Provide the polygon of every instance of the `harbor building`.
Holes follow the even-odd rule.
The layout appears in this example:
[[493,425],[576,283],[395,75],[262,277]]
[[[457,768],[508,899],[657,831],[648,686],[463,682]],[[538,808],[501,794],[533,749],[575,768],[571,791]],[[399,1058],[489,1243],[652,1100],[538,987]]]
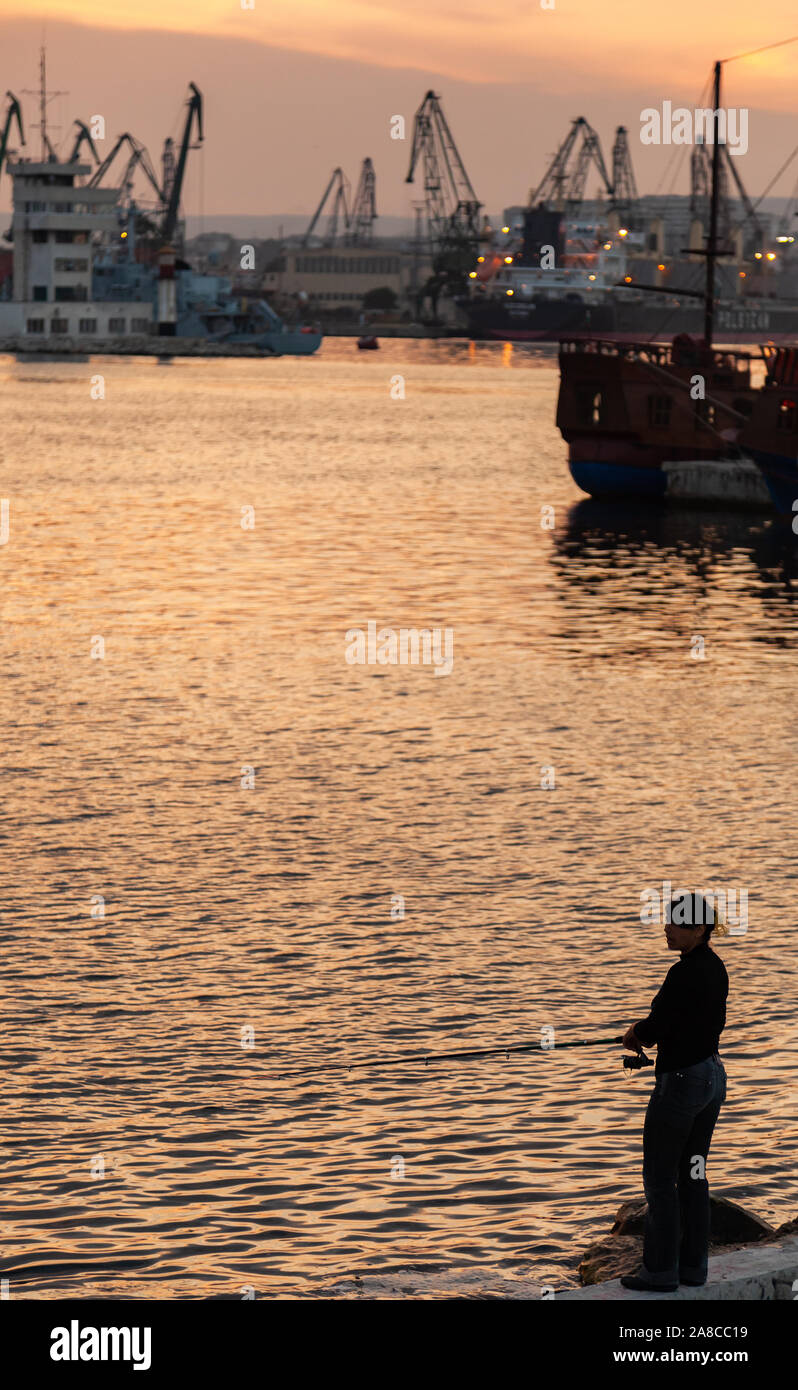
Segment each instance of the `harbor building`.
[[11,298],[0,302],[0,336],[20,339],[67,338],[74,340],[118,339],[152,332],[153,308],[151,300],[114,302],[94,299],[92,287],[94,245],[117,228],[118,190],[78,182],[91,174],[91,166],[77,161],[9,159],[7,169],[13,183],[13,273]]
[[265,272],[262,288],[265,292],[290,296],[304,294],[314,304],[324,309],[359,308],[365,294],[372,290],[388,288],[395,294],[398,303],[405,302],[414,292],[415,286],[431,272],[427,255],[422,260],[417,253],[386,245],[374,245],[368,248],[339,246],[314,248],[302,247],[286,248]]

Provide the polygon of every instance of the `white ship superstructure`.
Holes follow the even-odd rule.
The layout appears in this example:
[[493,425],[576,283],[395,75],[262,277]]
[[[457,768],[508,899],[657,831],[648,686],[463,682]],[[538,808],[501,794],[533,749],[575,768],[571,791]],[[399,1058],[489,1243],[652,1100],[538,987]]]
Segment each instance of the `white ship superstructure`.
[[150,302],[93,301],[92,296],[92,255],[102,236],[117,229],[117,188],[90,187],[85,181],[92,166],[76,161],[9,159],[6,167],[13,183],[13,298],[0,304],[0,335],[40,341],[44,338],[80,340],[115,339],[150,333],[153,314]]

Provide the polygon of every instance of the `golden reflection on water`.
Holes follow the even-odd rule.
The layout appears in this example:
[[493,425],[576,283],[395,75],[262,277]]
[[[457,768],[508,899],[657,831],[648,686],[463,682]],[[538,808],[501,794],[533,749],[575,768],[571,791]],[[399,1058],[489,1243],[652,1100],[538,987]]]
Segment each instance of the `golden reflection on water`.
[[[10,539],[2,549],[5,896],[2,924],[5,1052],[3,1269],[26,1296],[209,1297],[352,1291],[348,1276],[418,1266],[489,1266],[516,1261],[542,1282],[574,1282],[573,1261],[623,1200],[640,1192],[640,1136],[650,1077],[626,1078],[615,1052],[555,1053],[437,1068],[287,1077],[286,1069],[375,1053],[436,1050],[528,1037],[551,1024],[562,1039],[612,1031],[644,1012],[670,963],[656,930],[639,925],[640,891],[663,880],[749,889],[749,934],[719,944],[733,984],[723,1048],[730,1094],[713,1146],[710,1182],[776,1223],[794,1215],[795,968],[790,907],[795,851],[795,539],[765,519],[603,508],[579,498],[554,423],[556,360],[509,344],[387,343],[373,356],[340,339],[313,359],[257,362],[0,362]],[[454,629],[453,673],[437,679],[429,667],[346,665],[344,634],[368,624]],[[106,400],[90,400],[89,376],[105,374]],[[694,634],[704,636],[706,660],[690,658]],[[405,377],[405,400],[390,397],[394,374]],[[541,507],[554,506],[555,530],[541,528]],[[96,636],[105,638],[104,660],[89,657]],[[555,788],[543,789],[541,768],[555,768]]]

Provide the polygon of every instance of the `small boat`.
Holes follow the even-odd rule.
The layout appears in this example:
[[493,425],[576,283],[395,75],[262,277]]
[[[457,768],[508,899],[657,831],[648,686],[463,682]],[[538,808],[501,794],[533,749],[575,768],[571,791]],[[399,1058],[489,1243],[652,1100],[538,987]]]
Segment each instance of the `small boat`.
[[357,347],[361,350],[373,350],[378,349],[380,345],[376,336],[372,335],[363,335],[357,339]]

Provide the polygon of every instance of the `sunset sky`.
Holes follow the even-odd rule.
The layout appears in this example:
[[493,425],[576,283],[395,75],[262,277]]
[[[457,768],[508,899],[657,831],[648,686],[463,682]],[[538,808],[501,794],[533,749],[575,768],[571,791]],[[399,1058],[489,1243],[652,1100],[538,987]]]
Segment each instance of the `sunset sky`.
[[[666,7],[639,0],[555,0],[555,9],[541,9],[537,0],[508,0],[494,7],[481,0],[254,0],[254,9],[242,9],[240,0],[113,0],[24,0],[0,0],[0,87],[19,94],[38,83],[38,47],[46,35],[49,87],[69,91],[49,106],[54,140],[66,142],[73,119],[104,114],[110,137],[129,129],[144,142],[157,162],[165,135],[179,131],[187,83],[195,81],[206,100],[206,145],[201,157],[191,160],[184,203],[187,214],[311,213],[333,166],[341,164],[354,183],[362,156],[372,156],[378,176],[378,211],[408,216],[421,190],[404,184],[414,112],[429,86],[438,91],[478,196],[491,212],[524,200],[576,115],[583,115],[597,128],[608,157],[616,124],[627,124],[641,192],[686,191],[687,153],[640,145],[640,110],[666,100],[690,105],[700,96],[712,62],[798,33],[795,0],[774,0],[760,13],[742,0],[670,0]],[[757,196],[798,142],[798,44],[729,65],[725,102],[750,108],[750,151],[737,165],[752,195]],[[398,113],[406,116],[408,140],[390,140],[390,117]],[[798,179],[798,159],[773,191],[787,196]],[[38,119],[34,96],[22,100],[29,125]],[[3,178],[0,205],[8,209],[11,189]],[[30,130],[31,153],[38,148],[38,132]]]

